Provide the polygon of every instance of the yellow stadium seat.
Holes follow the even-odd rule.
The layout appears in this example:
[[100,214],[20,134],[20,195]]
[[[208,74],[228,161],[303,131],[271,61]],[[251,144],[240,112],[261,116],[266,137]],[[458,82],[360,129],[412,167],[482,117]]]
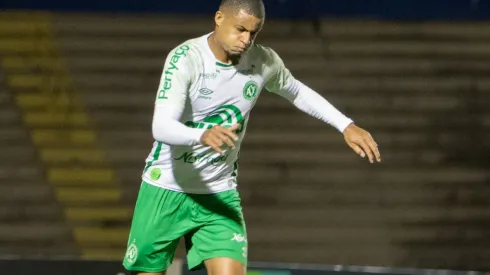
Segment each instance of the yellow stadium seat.
[[27,125],[32,126],[87,126],[88,122],[88,118],[86,113],[81,112],[77,112],[65,114],[61,113],[36,112],[29,112],[24,115],[24,120]]
[[90,130],[62,130],[40,129],[35,129],[31,131],[31,136],[33,141],[37,146],[54,145],[61,145],[65,144],[76,145],[84,145],[93,144],[96,140],[96,135],[94,131]]
[[74,233],[76,241],[83,246],[89,244],[97,244],[102,246],[104,244],[117,244],[121,245],[126,243],[128,239],[129,227],[107,228],[80,227],[82,228],[75,228]]
[[122,193],[120,189],[116,187],[112,188],[96,188],[74,187],[59,187],[55,190],[58,200],[68,204],[72,203],[87,202],[91,203],[104,202],[113,202],[117,201],[122,198]]
[[47,77],[40,74],[18,74],[14,75],[10,75],[8,78],[8,82],[11,87],[18,88],[35,88],[40,87],[45,85],[49,80]]
[[58,148],[49,148],[45,149],[41,149],[40,152],[41,159],[46,163],[68,163],[71,161],[75,161],[85,163],[102,163],[105,159],[103,151],[97,149],[81,148],[74,149]]
[[84,183],[102,184],[103,183],[109,184],[114,183],[115,179],[115,175],[113,170],[109,169],[97,169],[95,168],[91,169],[87,168],[83,169],[77,168],[52,168],[48,170],[48,179],[51,183],[55,184]]
[[7,56],[3,59],[2,64],[5,70],[16,70],[25,69],[23,70],[35,68],[48,69],[54,70],[55,69],[61,69],[62,65],[59,60],[49,57],[25,57]]
[[[119,261],[124,257],[125,253],[125,247],[122,247],[118,248],[84,248],[81,253],[81,259],[84,260],[104,260]],[[124,244],[126,243],[125,241]]]
[[96,207],[69,207],[65,209],[65,215],[69,220],[74,221],[90,221],[111,220],[126,221],[131,218],[132,213],[132,209],[127,207],[120,207],[116,208],[112,207],[108,208]]
[[24,52],[22,53],[29,52],[45,52],[43,53],[54,51],[54,46],[50,40],[46,39],[2,39],[0,42],[0,52],[6,53],[10,53],[15,52],[15,53]]

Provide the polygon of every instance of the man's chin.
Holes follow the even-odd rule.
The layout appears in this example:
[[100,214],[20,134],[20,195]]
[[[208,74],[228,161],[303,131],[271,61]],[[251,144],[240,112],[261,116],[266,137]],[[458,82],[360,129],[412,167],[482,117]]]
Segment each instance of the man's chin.
[[229,51],[228,56],[233,62],[234,63],[238,63],[238,62],[241,58],[243,54],[243,52],[230,52]]

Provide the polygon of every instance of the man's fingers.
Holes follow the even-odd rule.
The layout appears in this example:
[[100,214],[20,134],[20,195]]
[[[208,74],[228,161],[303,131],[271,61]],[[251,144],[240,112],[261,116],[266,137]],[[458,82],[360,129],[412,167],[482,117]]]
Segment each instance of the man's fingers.
[[220,145],[218,145],[217,141],[219,140],[217,139],[210,139],[208,143],[209,146],[215,151],[220,154],[223,154],[223,150],[222,150]]
[[238,141],[238,136],[233,132],[237,129],[234,130],[235,125],[239,125],[237,124],[236,124],[230,128],[222,128],[224,127],[217,128],[221,131],[219,132],[222,133],[231,138],[235,141]]
[[219,137],[221,140],[222,141],[230,147],[230,148],[235,149],[235,145],[231,139],[225,134],[223,133],[219,133]]
[[361,143],[360,141],[360,145],[363,150],[367,155],[370,162],[371,163],[373,163],[373,153],[370,148],[364,140]]
[[354,151],[356,153],[362,157],[363,159],[365,156],[365,154],[363,150],[358,145],[351,143],[353,144],[349,144],[349,145]]
[[378,146],[375,141],[371,138],[369,138],[367,142],[372,152],[373,152],[376,159],[379,163],[381,160],[381,156],[379,151]]
[[238,123],[234,124],[233,126],[229,128],[231,131],[235,131],[239,129],[241,125]]

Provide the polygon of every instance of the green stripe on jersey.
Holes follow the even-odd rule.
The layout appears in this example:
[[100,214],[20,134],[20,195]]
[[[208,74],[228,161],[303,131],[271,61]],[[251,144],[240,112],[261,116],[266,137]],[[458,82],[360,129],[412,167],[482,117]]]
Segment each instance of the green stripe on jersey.
[[216,62],[216,65],[222,67],[231,67],[234,65],[232,64],[227,64],[219,62]]
[[146,166],[144,170],[146,172],[159,157],[161,152],[161,150],[163,143],[159,142],[158,142],[157,146],[153,155],[153,160],[149,161]]

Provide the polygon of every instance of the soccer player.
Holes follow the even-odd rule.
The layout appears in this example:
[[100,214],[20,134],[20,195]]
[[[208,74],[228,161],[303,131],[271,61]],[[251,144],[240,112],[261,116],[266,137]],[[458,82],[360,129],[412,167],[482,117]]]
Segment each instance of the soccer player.
[[180,238],[184,237],[187,253],[188,264],[191,271],[205,267],[210,275],[245,275],[247,262],[247,236],[239,195],[237,191],[237,161],[250,113],[260,94],[265,90],[280,95],[302,111],[336,128],[343,136],[347,144],[362,157],[367,157],[371,163],[381,160],[377,145],[369,133],[358,127],[325,99],[301,82],[295,79],[276,52],[270,48],[253,43],[264,23],[265,11],[262,0],[223,0],[215,16],[215,28],[213,32],[186,41],[174,48],[166,59],[156,97],[152,125],[152,131],[155,142],[146,163],[136,204],[123,265],[134,274],[164,274],[171,263]]

